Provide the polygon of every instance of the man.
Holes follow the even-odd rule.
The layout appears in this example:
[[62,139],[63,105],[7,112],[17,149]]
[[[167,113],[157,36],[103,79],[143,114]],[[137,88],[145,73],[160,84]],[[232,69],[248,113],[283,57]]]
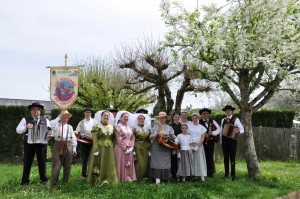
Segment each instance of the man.
[[[231,173],[232,181],[236,181],[235,165],[235,161],[237,146],[237,138],[240,134],[244,133],[244,129],[243,126],[240,121],[238,117],[233,117],[233,111],[236,109],[230,105],[226,105],[221,111],[225,111],[226,117],[221,121],[222,139],[222,145],[224,160],[225,175],[224,178],[225,179],[229,177],[229,160],[230,158],[231,168]],[[234,138],[223,135],[225,134],[229,135],[233,133],[233,130],[234,126],[238,127],[239,131]],[[227,123],[229,127],[228,132],[225,133],[225,127]]]
[[82,151],[81,149],[82,155],[82,166],[81,179],[85,179],[87,176],[87,167],[89,159],[90,153],[92,146],[92,136],[91,131],[94,125],[98,123],[91,117],[93,113],[93,111],[92,109],[87,107],[87,108],[84,109],[84,114],[85,118],[79,122],[79,123],[76,129],[75,134],[81,139],[78,139],[78,142],[80,142],[82,147]]
[[50,122],[50,124],[53,130],[53,136],[55,141],[53,146],[52,153],[52,164],[51,187],[55,189],[58,182],[61,167],[63,167],[63,182],[65,183],[69,181],[70,174],[71,170],[72,158],[77,155],[76,149],[77,143],[75,135],[72,126],[68,124],[69,119],[73,116],[66,110],[62,110],[58,117]]
[[116,119],[117,114],[119,110],[117,109],[111,109],[109,110],[113,115],[114,119],[114,123],[117,123],[119,121],[115,121]]
[[210,114],[211,114],[211,110],[207,108],[204,108],[200,110],[199,113],[201,115],[201,119],[199,120],[199,124],[206,128],[206,138],[204,142],[204,147],[206,160],[207,170],[207,176],[213,179],[214,169],[215,171],[214,154],[215,140],[213,139],[219,140],[218,137],[212,137],[215,136],[220,136],[221,129],[217,122],[216,121],[209,118]]
[[21,185],[26,187],[29,183],[29,177],[32,164],[35,155],[36,153],[38,163],[38,167],[40,179],[40,184],[47,184],[46,169],[46,164],[47,144],[41,143],[35,143],[35,141],[30,140],[28,144],[28,131],[32,132],[35,134],[39,133],[44,130],[46,126],[50,128],[50,124],[48,119],[42,116],[41,117],[41,112],[44,108],[44,106],[38,103],[33,103],[27,107],[30,112],[31,116],[23,117],[16,129],[18,134],[23,134],[24,141],[23,144],[24,146],[23,173]]
[[115,109],[110,109],[109,111],[113,114],[114,118],[116,118],[116,116],[119,110]]

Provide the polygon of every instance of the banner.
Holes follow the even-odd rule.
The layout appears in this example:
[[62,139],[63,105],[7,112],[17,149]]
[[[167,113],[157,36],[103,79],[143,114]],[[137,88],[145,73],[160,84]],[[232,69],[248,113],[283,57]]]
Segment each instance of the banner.
[[72,105],[76,100],[78,95],[78,84],[79,66],[73,67],[65,66],[67,67],[50,67],[50,97],[51,101],[61,108],[66,109]]

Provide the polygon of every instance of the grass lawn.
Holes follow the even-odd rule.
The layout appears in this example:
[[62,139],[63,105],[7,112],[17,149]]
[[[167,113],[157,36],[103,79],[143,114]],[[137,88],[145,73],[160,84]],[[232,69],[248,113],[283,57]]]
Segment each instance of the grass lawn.
[[[263,198],[263,199],[279,197],[300,189],[300,164],[295,162],[277,162],[269,161],[259,163],[261,172],[256,180],[248,179],[246,165],[244,162],[237,162],[236,168],[237,172],[237,183],[230,180],[222,180],[223,172],[223,164],[216,164],[217,173],[213,179],[208,179],[203,183],[197,182],[175,183],[168,183],[156,185],[147,180],[139,182],[126,183],[122,183],[114,185],[105,185],[102,187],[94,187],[79,179],[81,171],[81,164],[73,165],[70,182],[66,184],[59,183],[63,186],[57,188],[55,191],[51,190],[49,185],[38,185],[39,179],[38,170],[36,164],[32,167],[30,178],[31,182],[29,186],[23,188],[20,184],[22,173],[22,165],[18,164],[0,164],[0,169],[1,173],[0,180],[0,198],[92,198],[120,198],[124,199],[128,198],[132,199],[137,198],[218,198]],[[51,163],[47,163],[47,173],[50,177],[51,167]]]

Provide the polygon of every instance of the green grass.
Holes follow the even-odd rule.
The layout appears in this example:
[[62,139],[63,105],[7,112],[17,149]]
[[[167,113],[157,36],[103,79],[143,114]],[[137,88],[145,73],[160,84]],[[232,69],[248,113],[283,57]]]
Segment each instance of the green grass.
[[[247,178],[247,173],[246,164],[243,162],[237,162],[237,183],[230,180],[222,180],[223,172],[223,164],[217,164],[217,172],[214,179],[208,179],[203,183],[197,182],[175,183],[168,183],[156,185],[147,180],[139,182],[125,183],[121,183],[114,185],[105,185],[102,187],[94,187],[79,179],[81,168],[81,164],[73,165],[72,170],[71,178],[69,183],[63,185],[60,180],[60,186],[53,192],[48,185],[38,185],[39,178],[36,164],[32,167],[30,178],[31,182],[29,186],[23,188],[20,184],[22,173],[22,165],[18,164],[0,164],[0,169],[1,173],[0,180],[0,198],[104,198],[128,198],[132,199],[137,198],[191,198],[252,198],[256,199],[261,198],[265,199],[278,197],[300,189],[300,175],[299,168],[300,164],[295,162],[259,162],[261,172],[256,180]],[[51,163],[47,163],[47,173],[50,177],[51,167]]]

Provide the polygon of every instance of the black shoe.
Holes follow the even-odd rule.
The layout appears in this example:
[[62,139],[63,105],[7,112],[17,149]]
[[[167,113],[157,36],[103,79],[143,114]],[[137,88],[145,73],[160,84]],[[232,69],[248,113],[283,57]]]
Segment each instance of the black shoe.
[[232,181],[235,182],[236,182],[236,178],[234,177],[232,177]]
[[22,186],[24,187],[29,185],[29,182],[22,182],[21,185]]
[[49,181],[45,180],[40,180],[40,184],[43,185],[47,185],[47,182]]

